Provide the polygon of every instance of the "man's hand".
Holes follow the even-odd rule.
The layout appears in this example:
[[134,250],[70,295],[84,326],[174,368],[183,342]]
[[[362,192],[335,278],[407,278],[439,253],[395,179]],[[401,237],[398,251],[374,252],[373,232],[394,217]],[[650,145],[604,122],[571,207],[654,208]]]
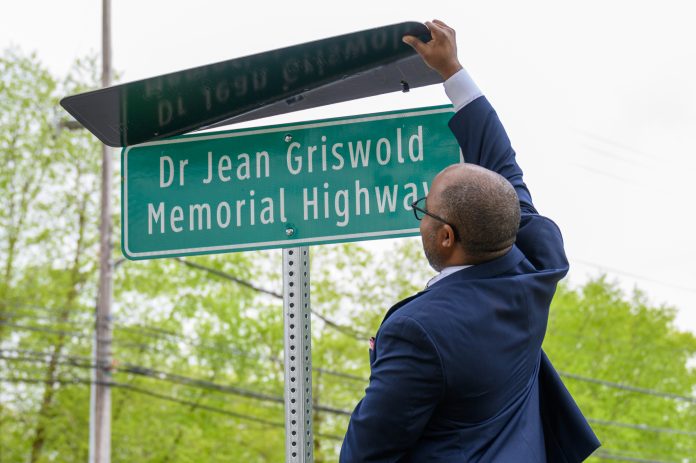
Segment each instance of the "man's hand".
[[429,42],[425,43],[416,37],[407,35],[402,38],[403,42],[414,48],[422,58],[426,64],[441,75],[445,81],[462,68],[458,60],[457,55],[456,40],[455,31],[443,22],[438,20],[433,20],[433,22],[428,21],[425,23],[431,33],[432,38]]

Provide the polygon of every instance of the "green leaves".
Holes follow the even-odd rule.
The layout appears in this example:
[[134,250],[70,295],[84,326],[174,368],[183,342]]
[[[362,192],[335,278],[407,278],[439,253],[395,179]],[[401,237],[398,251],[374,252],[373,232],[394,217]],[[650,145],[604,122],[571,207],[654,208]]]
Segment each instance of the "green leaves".
[[[674,310],[666,307],[650,307],[644,296],[637,292],[628,299],[613,285],[601,278],[590,282],[576,292],[563,285],[559,289],[553,303],[544,348],[558,370],[591,378],[640,388],[692,397],[695,377],[693,370],[688,368],[688,362],[696,353],[696,339],[693,335],[679,331],[673,326]],[[686,458],[695,451],[693,438],[672,431],[696,431],[696,403],[676,400],[570,378],[563,379],[587,417],[595,420],[592,424],[606,451],[662,461],[673,461]],[[660,432],[628,428],[625,424],[666,428],[672,430]]]

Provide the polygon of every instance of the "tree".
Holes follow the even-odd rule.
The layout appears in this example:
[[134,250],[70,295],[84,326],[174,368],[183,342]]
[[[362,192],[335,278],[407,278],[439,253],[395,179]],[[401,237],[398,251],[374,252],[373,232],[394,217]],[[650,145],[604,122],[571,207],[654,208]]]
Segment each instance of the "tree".
[[59,83],[32,57],[26,57],[11,49],[0,60],[2,104],[0,150],[4,167],[0,183],[1,197],[0,212],[3,273],[4,277],[0,286],[0,339],[3,348],[41,345],[49,355],[47,368],[41,373],[44,382],[37,412],[31,423],[24,423],[33,429],[31,440],[23,440],[22,445],[29,445],[30,462],[38,461],[43,451],[48,425],[55,411],[56,392],[55,381],[60,370],[58,361],[65,348],[74,343],[74,339],[59,331],[52,336],[39,335],[36,331],[17,332],[8,340],[4,334],[5,328],[21,315],[27,304],[55,307],[51,314],[56,326],[65,326],[77,317],[77,312],[91,301],[83,292],[90,284],[93,274],[93,248],[96,238],[93,225],[97,207],[94,201],[98,177],[94,153],[98,152],[96,144],[88,134],[69,134],[57,130],[56,123],[58,119],[57,100],[59,92],[84,90],[85,86],[76,76],[89,67],[91,63],[78,63],[66,82]]
[[[688,461],[696,452],[696,400],[692,397],[696,383],[696,372],[689,364],[696,354],[696,339],[692,334],[677,330],[674,325],[675,309],[664,306],[651,306],[644,295],[638,290],[628,298],[604,278],[597,278],[576,291],[563,284],[559,289],[553,303],[544,348],[558,370],[589,378],[692,398],[688,400],[664,397],[645,391],[639,392],[580,379],[566,375],[564,381],[590,421],[603,444],[598,454],[607,453],[661,461]],[[624,425],[639,425],[662,430],[639,429]]]

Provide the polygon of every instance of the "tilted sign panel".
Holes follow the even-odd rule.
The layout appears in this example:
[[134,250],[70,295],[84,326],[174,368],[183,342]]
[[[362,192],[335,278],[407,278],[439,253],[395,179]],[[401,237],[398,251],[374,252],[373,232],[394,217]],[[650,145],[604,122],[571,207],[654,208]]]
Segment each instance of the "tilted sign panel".
[[446,125],[453,112],[450,105],[428,108],[187,136],[129,147],[122,151],[122,173],[123,252],[128,258],[135,259],[213,253],[414,235],[419,232],[409,204],[427,194],[432,178],[446,166],[459,161],[460,153],[456,140]]

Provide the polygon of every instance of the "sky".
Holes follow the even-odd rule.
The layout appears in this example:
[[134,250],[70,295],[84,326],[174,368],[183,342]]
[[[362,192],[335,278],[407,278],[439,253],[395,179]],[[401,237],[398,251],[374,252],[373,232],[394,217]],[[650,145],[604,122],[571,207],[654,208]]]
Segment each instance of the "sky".
[[[495,107],[508,132],[539,211],[555,220],[562,229],[571,266],[569,280],[574,285],[604,273],[628,292],[640,287],[652,303],[677,307],[677,326],[696,333],[696,193],[692,184],[696,174],[696,29],[692,25],[696,10],[692,2],[669,0],[659,2],[590,0],[585,2],[531,1],[365,1],[335,2],[302,0],[241,2],[200,0],[194,3],[175,0],[118,0],[112,4],[113,66],[124,82],[309,41],[403,21],[441,19],[456,29],[460,60]],[[97,0],[25,0],[4,3],[0,22],[0,51],[12,45],[35,54],[56,75],[64,75],[75,59],[101,51],[101,2]],[[254,125],[325,118],[449,103],[441,86],[435,86],[355,101],[245,124]]]

